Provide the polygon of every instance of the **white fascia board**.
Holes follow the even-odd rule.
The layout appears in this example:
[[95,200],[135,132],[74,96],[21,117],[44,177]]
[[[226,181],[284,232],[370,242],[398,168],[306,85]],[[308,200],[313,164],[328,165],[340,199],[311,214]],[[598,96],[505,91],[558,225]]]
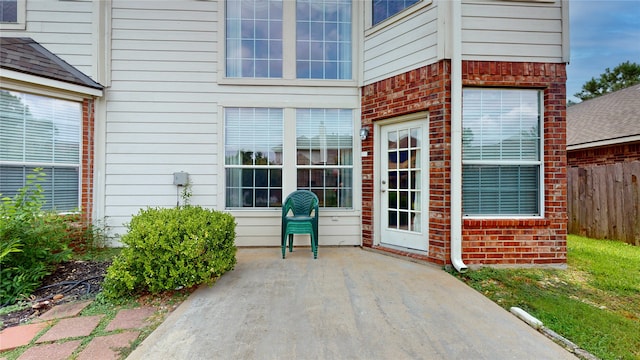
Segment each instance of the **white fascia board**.
[[28,74],[6,69],[2,69],[0,72],[0,78],[8,79],[20,82],[32,84],[38,86],[47,87],[51,88],[84,95],[88,95],[98,97],[103,97],[103,90],[93,88],[61,81]]
[[640,141],[640,135],[634,135],[632,136],[624,137],[620,138],[610,139],[603,140],[591,142],[572,145],[567,145],[567,151],[598,147],[614,145],[622,144],[630,142]]

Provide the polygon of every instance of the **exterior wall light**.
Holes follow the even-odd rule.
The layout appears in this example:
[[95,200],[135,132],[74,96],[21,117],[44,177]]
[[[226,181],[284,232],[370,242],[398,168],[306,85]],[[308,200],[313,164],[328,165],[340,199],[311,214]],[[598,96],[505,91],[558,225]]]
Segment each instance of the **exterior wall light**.
[[366,140],[369,134],[369,128],[365,126],[360,129],[360,137],[362,141]]

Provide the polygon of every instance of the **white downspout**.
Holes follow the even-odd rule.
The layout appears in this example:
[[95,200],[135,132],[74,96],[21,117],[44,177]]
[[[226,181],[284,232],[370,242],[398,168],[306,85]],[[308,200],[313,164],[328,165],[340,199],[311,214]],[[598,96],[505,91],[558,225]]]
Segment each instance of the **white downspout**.
[[451,211],[450,216],[451,227],[450,231],[451,243],[451,258],[452,264],[457,271],[463,273],[469,269],[462,260],[462,48],[461,7],[461,0],[455,0],[451,2],[451,40],[452,44],[451,63],[451,183],[451,203],[450,207]]

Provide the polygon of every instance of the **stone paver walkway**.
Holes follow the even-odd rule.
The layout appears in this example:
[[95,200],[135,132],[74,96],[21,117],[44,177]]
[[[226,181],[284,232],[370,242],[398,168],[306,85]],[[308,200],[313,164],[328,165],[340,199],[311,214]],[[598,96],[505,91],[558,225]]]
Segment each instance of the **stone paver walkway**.
[[[105,360],[115,360],[121,358],[120,351],[127,348],[140,336],[140,330],[152,324],[147,320],[158,310],[153,307],[144,307],[120,310],[112,320],[106,320],[103,315],[85,316],[80,315],[83,309],[89,305],[90,301],[63,304],[55,307],[43,314],[31,324],[17,326],[8,328],[0,332],[0,360],[5,359],[2,353],[24,347],[24,351],[19,355],[18,360],[40,359],[55,360],[64,360],[74,356],[78,359]],[[89,341],[87,337],[99,333],[99,336],[95,336]]]

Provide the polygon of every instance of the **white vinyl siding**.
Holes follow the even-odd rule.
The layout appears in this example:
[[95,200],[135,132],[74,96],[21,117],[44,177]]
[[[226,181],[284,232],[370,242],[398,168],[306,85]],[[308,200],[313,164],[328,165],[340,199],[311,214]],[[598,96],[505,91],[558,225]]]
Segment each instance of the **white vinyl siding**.
[[[106,124],[102,134],[105,145],[104,172],[95,179],[98,199],[103,198],[95,213],[105,218],[113,234],[122,234],[127,230],[124,226],[139,209],[149,206],[171,207],[177,205],[178,197],[172,174],[178,171],[188,172],[192,188],[191,204],[229,211],[237,218],[237,246],[279,246],[280,208],[225,210],[224,108],[252,107],[275,108],[323,106],[356,109],[359,105],[358,86],[252,86],[217,84],[224,69],[224,38],[221,34],[224,17],[218,13],[224,8],[222,1],[143,1],[113,0],[112,5],[112,60],[111,87],[106,90],[105,107]],[[360,244],[360,210],[337,210],[332,213],[322,212],[320,222],[320,245]],[[336,227],[344,236],[328,236]],[[339,219],[331,220],[337,211]],[[295,186],[295,181],[286,186]]]
[[438,12],[435,5],[430,5],[404,18],[400,21],[390,24],[365,36],[364,43],[364,60],[363,67],[365,84],[385,79],[437,61],[438,57],[438,41],[437,37],[438,27]]
[[19,0],[17,4],[22,4],[24,21],[22,25],[14,30],[10,26],[0,25],[3,37],[30,37],[50,51],[95,80],[97,76],[98,69],[95,65],[94,42],[97,27],[93,24],[94,16],[94,7],[91,1],[39,1]]
[[188,173],[194,195],[190,202],[195,205],[217,206],[216,186],[220,180],[217,175],[218,149],[217,104],[213,101],[217,66],[217,6],[216,2],[170,1],[137,1],[116,0],[112,2],[111,19],[111,87],[107,90],[104,111],[107,120],[102,134],[105,145],[104,176],[96,180],[98,195],[105,198],[97,212],[106,219],[114,234],[122,234],[127,230],[123,227],[139,209],[149,206],[175,206],[178,201],[177,189],[173,182],[173,172],[184,171]]
[[569,6],[559,1],[551,2],[487,0],[464,0],[462,6],[462,55],[465,60],[529,61],[534,62],[562,62],[563,51],[562,47],[563,37],[562,6]]

